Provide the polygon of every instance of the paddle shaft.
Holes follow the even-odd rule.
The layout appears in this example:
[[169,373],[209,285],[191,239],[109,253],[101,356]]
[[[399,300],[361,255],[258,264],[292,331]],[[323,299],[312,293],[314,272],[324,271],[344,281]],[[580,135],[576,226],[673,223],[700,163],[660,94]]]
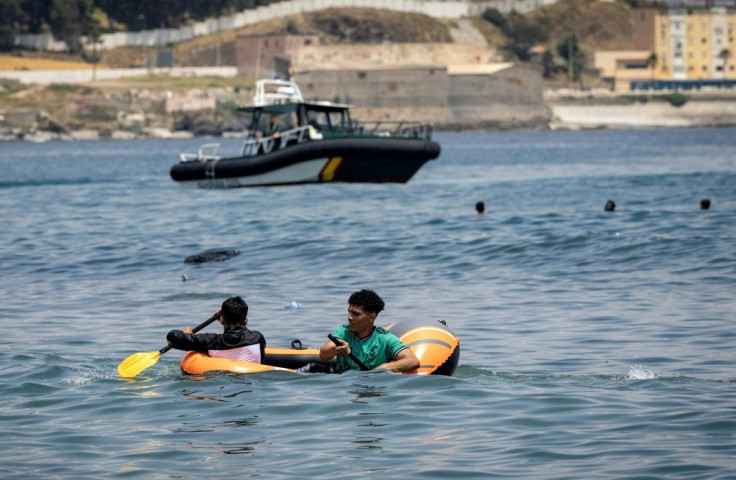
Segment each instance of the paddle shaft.
[[[220,315],[213,315],[209,319],[197,326],[192,329],[192,333],[196,333],[205,328],[219,318]],[[161,355],[168,351],[172,348],[170,344],[158,351]]]
[[[348,357],[354,362],[362,369],[360,370],[366,371],[371,370],[356,357],[351,353],[348,354]],[[342,344],[338,341],[341,339],[339,339],[330,333],[329,335],[328,333],[328,337],[337,347],[342,346]]]

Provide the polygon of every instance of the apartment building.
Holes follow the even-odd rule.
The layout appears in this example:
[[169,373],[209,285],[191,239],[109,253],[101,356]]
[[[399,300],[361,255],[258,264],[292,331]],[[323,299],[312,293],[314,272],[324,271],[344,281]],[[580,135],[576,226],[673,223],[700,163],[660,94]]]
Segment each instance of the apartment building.
[[736,79],[736,9],[719,6],[707,8],[650,8],[634,9],[633,14],[634,49],[654,53],[657,57],[654,79],[683,81],[690,80],[713,80]]

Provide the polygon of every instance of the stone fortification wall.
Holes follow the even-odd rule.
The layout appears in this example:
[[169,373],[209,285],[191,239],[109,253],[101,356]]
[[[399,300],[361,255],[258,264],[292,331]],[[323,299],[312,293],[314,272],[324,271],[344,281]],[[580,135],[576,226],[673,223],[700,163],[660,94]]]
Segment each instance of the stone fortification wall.
[[[332,8],[370,8],[419,13],[436,18],[452,18],[456,19],[481,13],[487,8],[496,8],[505,12],[513,10],[521,12],[529,11],[545,5],[557,2],[559,0],[494,0],[485,2],[426,0],[287,0],[217,18],[210,19],[177,29],[159,29],[136,32],[119,32],[101,35],[96,49],[103,50],[126,46],[133,47],[153,47],[160,48],[192,39],[199,36],[210,35],[221,31],[238,28],[291,15],[300,14]],[[55,40],[51,34],[27,34],[16,36],[16,45],[23,48],[47,51],[64,51],[68,49],[65,43]],[[90,51],[93,45],[82,36],[82,42]]]
[[476,120],[479,125],[505,128],[530,127],[546,125],[550,118],[549,110],[544,104],[541,73],[535,68],[524,65],[513,65],[491,74],[454,74],[449,77],[448,103],[451,107],[454,121],[460,125],[471,123]]
[[466,44],[448,43],[402,43],[400,44],[363,45],[321,45],[301,46],[293,51],[292,60],[297,69],[303,69],[350,68],[357,69],[370,66],[388,66],[427,65],[429,58],[432,64],[441,65],[464,64],[485,64],[497,61],[497,54],[495,50],[484,47],[479,47]]
[[298,72],[295,78],[305,98],[337,100],[353,104],[356,118],[387,120],[410,120],[430,122],[440,127],[456,128],[535,128],[546,126],[551,117],[542,97],[542,82],[540,73],[533,67],[511,65],[491,74],[476,73],[448,74],[447,68],[438,66],[360,70],[315,70]]
[[430,66],[398,69],[344,70],[325,70],[299,71],[294,78],[300,86],[303,96],[307,99],[336,100],[367,108],[376,107],[447,107],[448,77],[446,67]]

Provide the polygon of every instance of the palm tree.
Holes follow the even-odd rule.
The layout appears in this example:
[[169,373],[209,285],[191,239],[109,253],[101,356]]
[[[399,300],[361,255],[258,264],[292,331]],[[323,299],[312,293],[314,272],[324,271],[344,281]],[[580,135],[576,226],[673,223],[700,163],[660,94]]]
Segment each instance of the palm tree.
[[723,61],[723,78],[725,79],[727,75],[727,70],[728,62],[731,57],[731,53],[729,49],[725,48],[719,53],[718,58]]
[[650,69],[651,75],[651,82],[653,85],[655,73],[655,70],[658,64],[658,57],[656,53],[652,52],[649,56],[646,61],[646,66]]

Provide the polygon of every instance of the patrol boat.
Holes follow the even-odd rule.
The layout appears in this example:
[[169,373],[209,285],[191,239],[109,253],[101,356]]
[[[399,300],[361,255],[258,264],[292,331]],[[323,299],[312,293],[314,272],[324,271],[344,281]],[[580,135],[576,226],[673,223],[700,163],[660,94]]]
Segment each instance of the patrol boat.
[[357,122],[350,117],[351,105],[324,101],[313,102],[305,101],[298,86],[293,80],[257,80],[253,105],[238,110],[250,117],[250,127],[241,149],[230,155],[219,154],[221,143],[208,143],[201,146],[196,153],[180,153],[180,162],[170,169],[171,178],[186,187],[201,188],[224,188],[307,184],[332,182],[405,183],[428,161],[440,156],[441,146],[431,139],[433,127],[429,124],[417,122]]

